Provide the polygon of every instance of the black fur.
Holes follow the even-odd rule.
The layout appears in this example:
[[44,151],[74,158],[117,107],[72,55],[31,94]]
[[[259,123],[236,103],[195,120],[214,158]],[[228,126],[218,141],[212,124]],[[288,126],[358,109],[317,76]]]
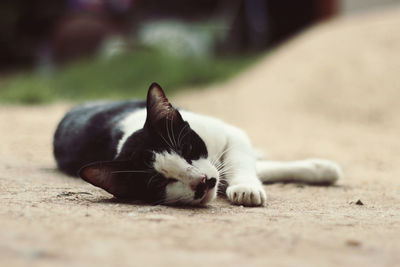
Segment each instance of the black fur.
[[[54,136],[54,153],[59,169],[70,175],[78,175],[88,182],[105,190],[117,197],[126,198],[131,198],[159,203],[165,199],[165,186],[175,180],[166,178],[152,168],[153,158],[153,152],[176,151],[190,163],[194,160],[207,155],[207,149],[202,139],[191,129],[189,123],[183,120],[178,110],[172,107],[159,85],[151,84],[146,101],[133,101],[98,103],[77,107],[68,112],[58,126]],[[125,142],[117,157],[117,146],[123,134],[117,124],[129,114],[143,108],[147,108],[147,117],[143,128],[133,133]],[[168,140],[167,127],[173,128],[174,138],[178,140],[179,134],[184,137],[179,147],[173,147],[164,140]],[[204,192],[203,188],[199,188],[196,197],[201,197],[199,192]]]
[[136,110],[142,108],[146,105],[144,101],[129,101],[125,102],[95,103],[74,108],[66,114],[59,124],[54,136],[54,155],[58,164],[59,169],[68,174],[74,176],[78,175],[78,171],[82,166],[90,163],[96,161],[112,160],[116,153],[118,142],[122,136],[122,132],[117,127],[118,122],[127,114]]

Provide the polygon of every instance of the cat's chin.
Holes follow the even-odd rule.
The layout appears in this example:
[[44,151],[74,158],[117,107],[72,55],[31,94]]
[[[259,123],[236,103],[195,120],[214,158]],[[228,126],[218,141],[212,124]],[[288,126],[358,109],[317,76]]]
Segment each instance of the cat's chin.
[[201,206],[205,206],[216,198],[216,191],[215,189],[211,189],[211,190],[206,191],[205,195],[204,195],[199,204]]

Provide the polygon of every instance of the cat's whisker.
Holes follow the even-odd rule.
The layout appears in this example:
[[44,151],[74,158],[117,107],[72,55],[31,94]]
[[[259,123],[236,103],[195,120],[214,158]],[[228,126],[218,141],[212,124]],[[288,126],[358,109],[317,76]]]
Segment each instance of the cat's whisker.
[[186,136],[186,135],[190,133],[190,131],[186,131],[185,135],[184,133],[183,136],[181,138],[182,141]]
[[163,140],[167,146],[172,150],[170,151],[174,151],[175,150],[169,142],[160,134],[158,134]]
[[170,129],[171,127],[172,139],[173,143],[175,148],[178,149],[177,143],[175,137],[173,125],[173,121],[171,118]]
[[[219,171],[220,171],[228,167],[227,165],[227,163],[223,161],[221,161],[214,165],[218,172]],[[230,169],[232,167],[230,166],[229,166]]]
[[223,162],[219,160],[224,156],[224,155],[235,147],[234,145],[232,146],[231,146],[223,150],[217,157],[213,162],[215,162],[212,164],[214,164],[219,161],[221,162]]
[[220,177],[226,179],[226,177],[228,177],[234,174],[235,173],[222,173],[221,172]]
[[168,116],[166,120],[165,119],[165,124],[167,135],[169,142],[169,143],[172,149],[173,146],[169,132],[168,123]]
[[227,176],[231,175],[235,173],[233,169],[232,171],[232,168],[225,168],[224,166],[224,168],[218,171],[221,178],[223,176]]
[[223,166],[222,168],[217,171],[220,173],[224,173],[228,172],[233,171],[233,167],[229,166]]
[[147,188],[149,188],[153,180],[158,174],[157,172],[155,175],[154,173],[154,175],[150,177],[149,181],[147,183]]
[[230,170],[227,170],[219,171],[219,174],[223,175],[227,174],[231,174],[235,172],[234,171],[229,169]]
[[228,168],[231,169],[232,167],[233,166],[228,166],[227,163],[223,162],[220,163],[216,166],[215,166],[218,171],[220,171]]
[[216,169],[218,169],[225,163],[221,162],[211,162],[211,164],[215,166]]
[[224,154],[226,150],[223,150],[222,152],[215,157],[216,158],[212,160],[212,164],[215,165],[218,163],[216,162],[220,162],[221,163],[220,159],[223,154]]
[[169,139],[171,148],[173,148],[173,150],[176,150],[176,147],[175,147],[171,137],[171,135],[168,122],[168,118],[165,120],[166,124],[166,128],[168,139]]
[[181,140],[182,142],[181,137],[181,136],[184,131],[188,126],[188,124],[186,124],[181,130],[179,134],[178,135],[178,141],[177,139],[178,143],[178,147],[182,146],[181,145]]
[[233,166],[224,165],[217,169],[218,170],[218,172],[222,172],[232,170],[233,168]]
[[219,175],[221,176],[225,176],[234,174],[235,172],[232,170],[227,170],[223,171],[219,171]]
[[144,162],[144,165],[150,169],[153,170],[153,166],[151,166],[148,162]]
[[219,166],[220,167],[216,169],[220,172],[222,172],[227,170],[231,170],[233,169],[233,165],[225,163],[223,163],[223,164]]
[[235,172],[231,170],[225,170],[227,171],[222,171],[218,173],[221,175],[233,174]]

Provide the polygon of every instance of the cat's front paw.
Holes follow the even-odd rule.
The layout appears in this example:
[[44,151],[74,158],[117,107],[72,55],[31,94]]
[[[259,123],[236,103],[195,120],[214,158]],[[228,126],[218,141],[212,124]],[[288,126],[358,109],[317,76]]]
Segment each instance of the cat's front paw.
[[230,201],[234,204],[238,205],[251,206],[265,206],[267,197],[264,188],[260,185],[239,184],[237,185],[233,185],[228,187],[226,191],[227,196]]

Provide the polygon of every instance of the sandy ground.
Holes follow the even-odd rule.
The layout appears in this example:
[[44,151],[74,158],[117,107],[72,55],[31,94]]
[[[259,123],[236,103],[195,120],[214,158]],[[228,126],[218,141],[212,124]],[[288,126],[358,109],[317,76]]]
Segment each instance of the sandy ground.
[[[218,116],[246,130],[256,146],[266,151],[271,159],[289,160],[310,157],[322,157],[335,160],[343,166],[345,177],[335,187],[317,187],[288,184],[267,185],[268,206],[264,208],[245,208],[228,204],[225,199],[219,199],[207,208],[181,208],[139,205],[117,202],[106,193],[80,180],[67,177],[56,171],[51,152],[52,134],[58,121],[70,105],[64,104],[36,107],[0,106],[0,266],[231,266],[394,266],[400,263],[400,104],[400,7],[389,10],[338,20],[315,27],[266,57],[250,70],[227,83],[214,86],[206,90],[189,92],[175,97],[175,103],[193,110]],[[356,200],[361,200],[364,205],[355,205]]]

